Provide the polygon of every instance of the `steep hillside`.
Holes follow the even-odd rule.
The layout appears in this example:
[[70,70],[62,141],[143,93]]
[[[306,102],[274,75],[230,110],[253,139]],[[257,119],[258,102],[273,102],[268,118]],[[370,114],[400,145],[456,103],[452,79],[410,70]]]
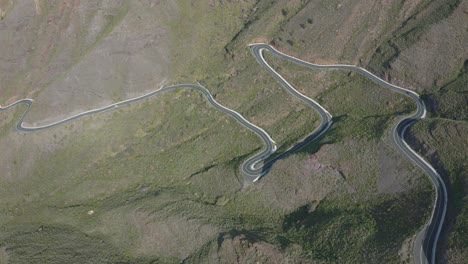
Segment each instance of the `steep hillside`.
[[[364,263],[410,262],[412,258],[412,240],[431,214],[433,190],[426,176],[396,151],[390,142],[390,128],[398,119],[414,110],[412,102],[375,84],[362,76],[348,72],[310,70],[268,55],[267,61],[294,86],[323,105],[334,116],[332,129],[310,145],[277,161],[266,176],[254,184],[245,181],[238,167],[245,159],[263,147],[259,139],[232,119],[211,107],[197,91],[179,90],[159,95],[144,101],[35,133],[19,133],[13,129],[24,110],[24,105],[0,113],[0,263],[67,263],[71,262],[122,263],[185,263],[318,262]],[[256,62],[246,45],[255,42],[267,42],[288,54],[316,63],[349,63],[364,67],[392,82],[422,94],[431,111],[426,120],[418,122],[407,134],[411,145],[442,173],[451,192],[448,219],[438,253],[440,262],[460,263],[468,253],[467,230],[466,146],[467,112],[467,3],[463,1],[369,1],[255,0],[101,1],[55,0],[16,1],[0,0],[0,103],[5,105],[27,96],[35,100],[25,123],[39,125],[151,91],[163,85],[198,82],[211,91],[220,103],[239,112],[253,123],[265,129],[277,143],[282,152],[317,126],[319,116],[312,109],[292,97]]]

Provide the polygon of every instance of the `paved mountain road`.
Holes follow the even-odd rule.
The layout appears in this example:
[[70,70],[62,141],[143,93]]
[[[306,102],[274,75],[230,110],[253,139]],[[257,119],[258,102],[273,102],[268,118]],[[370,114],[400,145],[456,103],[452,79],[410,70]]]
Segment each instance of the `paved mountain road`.
[[[283,78],[265,63],[262,53],[265,49],[276,56],[296,63],[303,66],[315,69],[337,69],[354,71],[368,78],[378,84],[395,92],[408,96],[416,103],[417,109],[412,115],[400,119],[392,129],[392,142],[399,151],[414,164],[423,170],[433,184],[436,194],[435,201],[431,217],[429,221],[416,236],[413,246],[414,263],[435,263],[437,244],[444,221],[447,208],[448,196],[446,187],[442,178],[433,167],[413,150],[408,145],[405,141],[404,136],[406,129],[414,123],[418,119],[426,117],[426,108],[423,101],[418,94],[410,90],[389,83],[378,77],[365,69],[356,66],[340,64],[324,65],[307,62],[280,52],[271,46],[263,43],[250,44],[250,46],[255,56],[262,66],[266,67],[268,71],[277,77],[282,85],[285,86]],[[324,120],[324,114],[317,109]]]
[[22,99],[4,107],[0,107],[0,111],[8,109],[20,104],[26,104],[27,108],[22,115],[16,126],[18,131],[31,132],[46,129],[66,123],[84,116],[95,114],[140,101],[160,93],[182,88],[199,90],[214,107],[236,119],[239,123],[253,132],[263,140],[265,147],[259,152],[243,162],[241,169],[248,180],[255,182],[268,172],[274,162],[283,157],[288,153],[298,150],[323,134],[332,125],[332,117],[330,113],[315,101],[297,91],[265,61],[263,54],[264,50],[270,52],[274,55],[306,67],[317,69],[333,69],[354,71],[368,78],[378,84],[393,91],[409,97],[417,104],[417,110],[410,116],[402,118],[392,129],[392,142],[401,153],[417,166],[421,168],[431,180],[436,191],[436,198],[431,219],[418,234],[414,242],[414,263],[435,263],[436,248],[447,209],[447,190],[441,177],[434,168],[408,146],[404,139],[404,134],[407,128],[417,120],[425,117],[426,113],[425,105],[417,93],[391,84],[362,68],[351,65],[336,64],[332,65],[323,65],[310,63],[285,54],[264,43],[256,43],[249,46],[258,63],[263,67],[291,94],[306,103],[317,111],[321,117],[321,122],[317,128],[308,135],[285,151],[273,157],[272,155],[277,149],[276,144],[270,136],[261,128],[251,123],[238,113],[219,104],[207,89],[197,84],[182,84],[164,87],[144,95],[112,104],[108,106],[84,112],[44,126],[29,127],[22,124],[33,103],[33,99]]
[[[412,115],[400,119],[392,129],[392,143],[400,152],[414,164],[423,170],[430,179],[433,184],[436,194],[435,202],[430,220],[416,236],[413,246],[413,250],[414,262],[419,264],[428,263],[435,263],[436,252],[437,244],[446,214],[448,198],[447,189],[441,177],[434,168],[412,149],[408,145],[404,139],[404,134],[407,128],[417,120],[426,117],[426,109],[424,103],[418,94],[412,91],[389,83],[366,70],[357,66],[340,64],[326,65],[315,64],[298,59],[280,52],[269,45],[262,43],[250,44],[254,55],[262,66],[275,76],[282,85],[297,97],[306,101],[301,95],[297,95],[288,88],[290,85],[266,63],[263,57],[262,52],[266,50],[279,57],[293,62],[303,66],[315,69],[337,69],[354,71],[368,78],[377,84],[396,92],[402,94],[411,98],[417,106],[416,110]],[[324,121],[327,117],[328,112],[319,105],[310,104],[320,113],[322,120],[321,127],[325,126]]]
[[276,144],[270,136],[261,128],[253,124],[247,120],[237,112],[219,104],[208,90],[199,84],[177,84],[179,85],[166,86],[141,96],[127,100],[121,101],[104,107],[86,111],[62,120],[41,126],[30,127],[24,125],[24,118],[30,110],[31,106],[34,101],[31,99],[22,99],[4,107],[0,107],[0,111],[9,109],[20,104],[26,104],[27,107],[16,125],[16,130],[24,132],[33,132],[51,128],[63,124],[67,123],[82,117],[107,111],[122,106],[141,101],[161,93],[171,91],[177,89],[194,89],[201,92],[212,106],[220,111],[229,115],[238,121],[242,125],[253,132],[262,139],[266,147],[260,152],[245,161],[242,169],[250,181],[254,181],[258,180],[260,176],[264,174],[261,167],[254,168],[254,165],[266,158],[276,151]]

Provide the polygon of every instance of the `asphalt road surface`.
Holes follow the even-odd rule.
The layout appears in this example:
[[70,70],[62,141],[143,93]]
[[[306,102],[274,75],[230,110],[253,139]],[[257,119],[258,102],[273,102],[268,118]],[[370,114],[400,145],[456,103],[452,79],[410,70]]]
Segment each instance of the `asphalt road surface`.
[[[368,78],[379,85],[409,97],[416,103],[417,107],[416,111],[411,115],[400,119],[392,129],[392,142],[399,151],[413,163],[417,166],[422,169],[432,182],[436,193],[435,202],[430,220],[416,236],[413,246],[414,263],[435,263],[436,252],[437,244],[446,214],[448,197],[447,190],[445,185],[441,177],[434,168],[413,150],[408,145],[404,139],[404,134],[407,128],[417,120],[426,117],[426,109],[424,103],[418,94],[414,92],[389,83],[366,70],[357,66],[337,64],[331,65],[322,65],[310,63],[282,53],[275,49],[271,46],[263,43],[257,43],[249,45],[258,62],[277,78],[281,85],[298,97],[302,99],[289,89],[290,85],[264,61],[262,51],[269,51],[274,55],[306,67],[317,69],[337,69],[353,71],[358,73]],[[327,112],[321,106],[317,107],[311,104],[320,114],[323,120],[327,120]],[[322,121],[321,127],[325,126],[324,121]],[[331,125],[331,120],[326,121]]]
[[242,167],[242,169],[248,180],[254,181],[258,180],[263,173],[262,167],[253,168],[250,164],[257,164],[258,163],[266,158],[276,151],[276,144],[270,136],[261,128],[253,124],[247,120],[237,112],[219,104],[208,90],[199,84],[177,84],[179,85],[166,86],[144,95],[134,98],[118,102],[104,107],[83,112],[56,122],[41,126],[30,127],[24,125],[24,118],[30,110],[33,100],[28,98],[19,100],[5,107],[0,107],[0,111],[14,107],[20,104],[26,104],[27,107],[16,125],[16,130],[24,132],[32,132],[47,129],[70,122],[79,118],[86,116],[104,112],[122,106],[144,100],[160,93],[171,91],[177,89],[194,89],[201,92],[212,106],[221,111],[229,115],[238,121],[242,125],[253,132],[263,140],[265,147],[258,153],[251,157],[249,157]]
[[315,101],[299,92],[295,89],[264,60],[263,52],[268,50],[271,54],[309,68],[320,69],[347,70],[356,72],[368,78],[378,84],[393,91],[409,97],[416,103],[417,109],[413,114],[398,121],[392,129],[392,142],[401,153],[417,166],[421,168],[431,180],[435,188],[436,194],[436,200],[430,220],[417,235],[414,244],[414,263],[435,263],[436,248],[447,209],[447,190],[441,177],[434,168],[408,146],[404,139],[404,134],[407,128],[417,120],[425,117],[426,113],[425,105],[417,93],[391,84],[362,68],[350,65],[337,64],[333,65],[323,65],[315,64],[298,59],[280,52],[269,45],[262,43],[256,43],[249,46],[258,63],[263,67],[291,94],[315,109],[321,117],[321,122],[317,128],[301,140],[285,151],[277,155],[273,155],[277,150],[276,144],[270,136],[261,128],[251,123],[235,111],[225,107],[218,103],[207,89],[198,84],[182,84],[164,87],[144,95],[131,99],[115,103],[105,107],[87,111],[47,125],[31,127],[24,126],[23,122],[33,103],[33,99],[22,99],[4,107],[0,107],[0,111],[8,109],[20,104],[26,104],[27,107],[16,126],[17,131],[32,132],[46,129],[66,123],[85,116],[95,114],[114,109],[121,106],[137,102],[166,91],[183,88],[199,90],[215,108],[233,117],[242,125],[253,132],[263,140],[265,147],[260,151],[243,162],[241,169],[247,180],[255,182],[268,172],[274,162],[288,154],[301,148],[325,133],[332,124],[332,117],[330,113]]

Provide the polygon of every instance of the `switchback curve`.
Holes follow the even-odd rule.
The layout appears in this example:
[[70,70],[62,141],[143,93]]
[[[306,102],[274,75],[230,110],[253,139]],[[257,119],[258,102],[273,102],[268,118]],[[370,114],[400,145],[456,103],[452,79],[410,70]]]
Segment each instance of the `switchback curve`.
[[[263,51],[269,51],[274,55],[306,67],[317,69],[338,69],[354,71],[368,78],[377,84],[409,97],[416,103],[417,109],[415,113],[398,121],[392,130],[392,141],[399,151],[428,175],[436,189],[436,200],[430,221],[424,227],[417,236],[414,245],[414,259],[416,263],[435,263],[436,247],[445,216],[447,204],[447,190],[441,177],[432,166],[408,146],[404,139],[405,130],[418,119],[424,118],[426,114],[426,108],[418,94],[410,90],[388,83],[365,69],[356,66],[339,64],[331,65],[323,65],[310,63],[285,54],[264,43],[256,43],[249,46],[258,63],[274,76],[281,85],[290,93],[315,109],[321,115],[321,122],[319,127],[289,149],[272,159],[268,159],[276,150],[276,144],[270,136],[261,128],[251,123],[237,112],[223,106],[216,101],[208,90],[199,84],[181,84],[163,87],[147,94],[131,99],[118,102],[105,107],[84,112],[44,126],[28,127],[22,124],[34,100],[28,98],[19,100],[5,107],[0,107],[0,111],[8,109],[20,104],[28,105],[16,125],[17,130],[25,132],[32,132],[46,129],[66,123],[85,116],[95,114],[140,101],[160,93],[180,88],[190,88],[202,92],[206,99],[217,109],[236,119],[239,123],[253,132],[264,141],[265,147],[260,152],[249,158],[242,164],[241,169],[248,179],[255,182],[267,172],[274,162],[285,155],[304,146],[324,133],[332,125],[332,116],[321,106],[313,100],[300,93],[296,90],[266,62],[263,56]],[[262,161],[262,166],[256,166]]]
[[[446,214],[448,198],[447,190],[444,182],[442,178],[434,168],[411,148],[404,139],[406,129],[419,119],[425,118],[426,114],[426,108],[424,102],[416,92],[394,85],[382,79],[363,68],[351,65],[338,64],[324,65],[311,63],[285,54],[264,43],[256,43],[249,45],[258,62],[270,72],[289,91],[294,94],[295,89],[289,90],[290,85],[275,71],[266,63],[262,53],[266,50],[276,56],[290,61],[303,66],[315,69],[334,69],[349,70],[358,73],[368,78],[377,84],[396,92],[409,97],[414,101],[417,107],[416,111],[411,115],[400,119],[392,129],[391,138],[392,142],[399,151],[414,164],[425,172],[433,184],[436,195],[433,210],[429,221],[417,235],[413,245],[413,254],[415,263],[435,263],[437,245]],[[315,107],[322,117],[322,126],[328,112],[320,107]]]

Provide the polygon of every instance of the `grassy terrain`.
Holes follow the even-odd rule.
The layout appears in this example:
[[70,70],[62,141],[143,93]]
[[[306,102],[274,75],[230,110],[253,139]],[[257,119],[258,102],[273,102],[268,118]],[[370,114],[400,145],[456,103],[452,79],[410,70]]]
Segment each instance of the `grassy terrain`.
[[[285,240],[303,244],[305,253],[313,259],[326,262],[399,262],[397,253],[401,246],[401,241],[418,231],[418,226],[425,222],[420,218],[420,213],[424,214],[431,205],[426,198],[430,192],[430,187],[427,182],[424,188],[411,193],[391,198],[381,196],[372,203],[364,204],[349,203],[350,199],[322,201],[311,214],[309,204],[286,216],[283,226],[286,232]],[[420,202],[420,204],[414,204],[414,200]],[[403,214],[407,217],[399,217]]]
[[[462,139],[467,132],[468,126],[465,121],[458,121],[436,118],[434,119],[419,123],[412,128],[410,132],[413,145],[417,149],[435,166],[445,179],[450,193],[449,198],[448,222],[446,227],[449,231],[445,246],[452,261],[456,262],[465,257],[468,243],[467,236],[466,237],[468,220],[466,212],[466,201],[468,196],[467,187],[467,177],[468,167],[466,162],[467,158],[466,150],[468,146],[466,140]],[[454,140],[459,143],[448,146],[445,142],[449,140]]]
[[425,96],[428,105],[432,106],[431,112],[437,117],[448,119],[468,121],[468,109],[465,107],[468,101],[468,90],[465,85],[468,81],[468,60],[465,60],[463,67],[459,71],[455,72],[456,76],[454,78],[438,89],[435,87],[432,92],[428,92]]
[[[409,261],[411,239],[428,218],[433,194],[429,181],[394,149],[389,140],[389,129],[398,119],[414,110],[413,104],[406,98],[378,86],[359,75],[343,71],[321,71],[304,68],[268,55],[266,60],[294,86],[323,105],[334,116],[332,128],[319,139],[303,149],[276,162],[268,175],[256,184],[246,183],[238,167],[245,159],[263,147],[259,138],[210,106],[198,92],[182,89],[45,131],[27,134],[16,132],[12,129],[23,111],[22,107],[0,113],[0,147],[6,150],[0,156],[0,259],[14,263],[54,262],[139,263],[190,263],[300,261],[363,263]],[[41,15],[31,6],[17,4],[9,6],[3,20],[18,26],[25,37],[17,48],[29,56],[22,62],[10,46],[1,50],[10,67],[1,66],[1,101],[28,95],[38,99],[28,120],[33,122],[52,113],[66,115],[79,107],[86,109],[98,106],[104,102],[119,100],[162,84],[199,82],[210,90],[220,103],[239,112],[252,122],[264,128],[278,144],[280,152],[315,129],[319,118],[314,111],[287,93],[255,61],[246,45],[256,41],[273,41],[275,45],[291,54],[316,62],[344,62],[369,65],[372,70],[385,76],[389,62],[400,61],[392,45],[403,51],[423,40],[434,24],[445,20],[457,9],[458,2],[453,3],[434,16],[441,3],[423,1],[412,9],[397,1],[378,9],[367,1],[338,2],[290,1],[180,1],[159,2],[131,1],[75,6],[72,1],[41,3]],[[466,251],[466,195],[463,188],[466,146],[448,142],[463,142],[466,118],[463,85],[466,81],[466,65],[457,65],[440,89],[426,90],[425,98],[436,103],[430,120],[417,123],[411,131],[413,144],[453,182],[452,220],[446,248],[454,261]],[[26,10],[28,27],[12,11]],[[54,105],[59,100],[71,100],[65,105]],[[380,16],[398,18],[381,21]],[[403,82],[413,77],[401,75]],[[451,136],[443,136],[447,127]]]

